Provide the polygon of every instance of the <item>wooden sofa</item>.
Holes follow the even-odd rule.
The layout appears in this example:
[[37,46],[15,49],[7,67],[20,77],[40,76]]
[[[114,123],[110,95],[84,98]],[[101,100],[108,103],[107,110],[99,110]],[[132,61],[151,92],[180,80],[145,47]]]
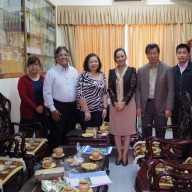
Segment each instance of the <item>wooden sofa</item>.
[[[155,165],[154,163],[158,161],[163,161],[168,164],[169,163],[173,163],[172,167],[177,167],[178,163],[183,163],[186,159],[188,157],[191,155],[191,150],[192,140],[171,139],[167,139],[152,137],[151,137],[147,139],[146,144],[146,154],[144,158],[142,159],[141,166],[137,174],[135,181],[135,190],[138,192],[151,191],[155,191],[157,190],[162,191],[164,190],[160,184],[158,189],[158,179],[160,176],[157,177],[157,174],[155,174],[152,167],[156,166]],[[159,150],[160,148],[159,153],[154,153],[154,143],[158,144]],[[184,169],[190,171],[192,165],[187,165],[189,166],[182,165],[184,166],[180,168],[184,170]],[[166,189],[167,191],[171,191],[176,187],[174,182],[172,183],[175,185],[170,188]],[[185,177],[188,178],[188,182],[190,182],[190,180],[191,176],[189,175]],[[149,177],[153,178],[153,182],[150,181],[152,181]]]

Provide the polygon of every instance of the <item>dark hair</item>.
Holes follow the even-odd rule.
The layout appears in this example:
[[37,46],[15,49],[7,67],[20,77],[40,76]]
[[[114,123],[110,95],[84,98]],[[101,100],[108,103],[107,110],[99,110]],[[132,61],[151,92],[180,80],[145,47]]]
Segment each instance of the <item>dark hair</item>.
[[97,70],[97,72],[100,72],[102,66],[99,56],[98,58],[98,54],[97,56],[95,53],[91,53],[87,55],[84,61],[84,71],[90,71],[88,65],[89,59],[92,57],[97,57],[98,61],[99,61],[99,66]]
[[54,53],[55,60],[58,54],[59,54],[61,50],[65,50],[68,54],[70,54],[68,49],[64,46],[61,46],[57,47]]
[[41,66],[41,63],[39,58],[34,56],[30,56],[28,59],[27,64],[27,66],[29,66],[37,62],[39,63],[39,66]]
[[117,48],[114,52],[114,60],[116,63],[116,56],[117,52],[122,51],[124,52],[125,56],[127,56],[125,50],[122,48]]
[[145,50],[146,56],[150,50],[156,48],[158,53],[160,53],[160,49],[158,45],[154,43],[155,44],[148,44],[145,49]]
[[176,54],[178,51],[178,49],[185,48],[187,49],[188,53],[190,53],[190,49],[189,45],[185,44],[179,44],[176,48]]

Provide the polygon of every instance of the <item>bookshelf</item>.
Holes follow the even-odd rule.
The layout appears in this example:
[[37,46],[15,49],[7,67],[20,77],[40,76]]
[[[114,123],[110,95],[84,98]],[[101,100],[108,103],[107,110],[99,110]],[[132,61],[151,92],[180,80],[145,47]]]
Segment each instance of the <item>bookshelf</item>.
[[38,56],[40,60],[42,65],[42,73],[46,73],[54,64],[54,50],[56,45],[55,11],[55,6],[47,0],[10,0],[8,1],[0,1],[0,78],[5,78],[18,77],[26,73],[27,69],[26,65],[28,57],[33,55]]

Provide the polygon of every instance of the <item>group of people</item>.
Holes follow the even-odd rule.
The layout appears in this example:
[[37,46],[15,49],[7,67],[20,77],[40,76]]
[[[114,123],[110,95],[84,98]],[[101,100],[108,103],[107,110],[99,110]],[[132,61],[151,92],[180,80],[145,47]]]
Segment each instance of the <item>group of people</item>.
[[[139,69],[136,74],[136,68],[128,66],[126,62],[127,58],[126,52],[123,48],[119,48],[114,51],[114,60],[117,66],[109,71],[108,86],[107,90],[105,73],[101,72],[102,64],[98,55],[92,53],[86,56],[84,63],[84,70],[79,76],[76,69],[69,65],[69,60],[70,54],[68,49],[62,45],[55,50],[55,66],[47,72],[45,78],[39,74],[41,64],[38,58],[34,57],[29,57],[27,66],[28,66],[29,73],[20,78],[18,85],[18,89],[21,100],[21,123],[28,123],[36,121],[42,122],[43,113],[49,111],[50,115],[50,131],[52,148],[56,147],[62,144],[66,144],[66,135],[70,130],[74,129],[77,121],[77,116],[83,130],[89,127],[98,127],[102,125],[103,121],[107,114],[108,102],[108,95],[110,99],[109,121],[110,125],[109,132],[113,135],[117,149],[116,165],[121,165],[126,166],[128,163],[128,151],[131,135],[136,133],[136,116],[141,116],[142,126],[142,135],[144,139],[152,135],[152,131],[147,129],[148,124],[155,124],[164,127],[167,123],[167,118],[171,116],[173,125],[178,125],[179,113],[181,106],[181,97],[186,91],[192,99],[192,64],[189,60],[190,48],[187,44],[181,44],[177,46],[176,51],[178,62],[177,66],[171,67],[159,60],[160,50],[158,44],[147,44],[145,52],[149,62]],[[156,136],[165,137],[165,131],[157,131]],[[176,129],[173,134],[174,138],[179,138],[178,130]],[[123,136],[124,147],[122,152],[122,138]]]

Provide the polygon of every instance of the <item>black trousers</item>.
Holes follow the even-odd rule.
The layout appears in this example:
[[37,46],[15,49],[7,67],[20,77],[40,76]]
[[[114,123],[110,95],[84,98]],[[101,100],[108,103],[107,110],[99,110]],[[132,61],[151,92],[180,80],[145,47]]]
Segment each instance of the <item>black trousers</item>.
[[68,103],[61,102],[54,100],[54,105],[57,110],[61,113],[60,120],[58,121],[54,121],[51,115],[51,119],[50,136],[51,145],[52,149],[53,149],[61,145],[65,145],[68,144],[68,139],[66,136],[66,134],[70,131],[75,129],[76,121],[77,117],[77,113],[76,102],[72,102]]
[[88,127],[100,127],[102,124],[103,120],[102,115],[102,111],[99,111],[91,112],[91,119],[88,121],[83,120],[85,119],[85,117],[84,112],[80,111],[78,111],[78,116],[82,129],[84,130]]
[[[142,119],[142,137],[144,140],[151,136],[152,136],[152,129],[147,128],[148,125],[154,123],[155,125],[162,126],[166,126],[167,124],[167,118],[164,116],[159,116],[156,111],[155,106],[155,102],[153,101],[147,101],[145,112],[145,116],[142,116],[141,121]],[[161,130],[157,129],[155,131],[157,137],[161,137],[165,138],[165,130]]]

